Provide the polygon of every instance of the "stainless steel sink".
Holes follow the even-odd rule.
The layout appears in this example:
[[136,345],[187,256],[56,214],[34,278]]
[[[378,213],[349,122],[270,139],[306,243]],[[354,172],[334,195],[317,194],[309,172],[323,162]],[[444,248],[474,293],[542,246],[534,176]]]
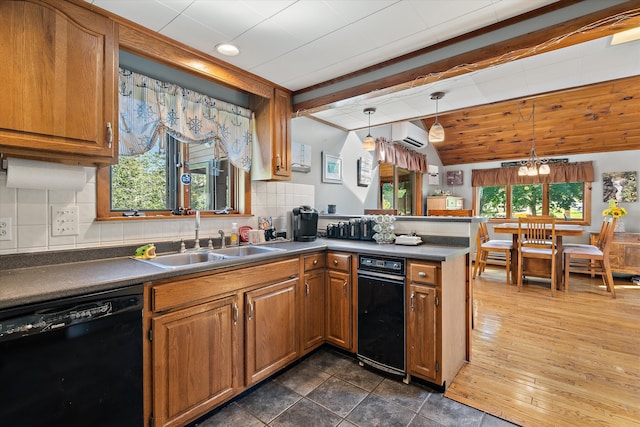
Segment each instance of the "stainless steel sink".
[[154,265],[165,268],[174,268],[183,266],[215,261],[224,259],[229,257],[222,254],[206,251],[199,251],[197,252],[193,252],[159,255],[152,259],[137,259],[139,260]]
[[241,257],[274,252],[283,251],[283,249],[265,246],[239,246],[237,247],[232,247],[217,249],[213,251],[213,253],[231,257]]

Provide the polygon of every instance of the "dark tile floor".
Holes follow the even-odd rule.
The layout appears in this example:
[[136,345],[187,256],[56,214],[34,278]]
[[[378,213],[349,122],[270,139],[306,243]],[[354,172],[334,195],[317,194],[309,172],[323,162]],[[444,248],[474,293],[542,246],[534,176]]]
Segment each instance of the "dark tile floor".
[[505,427],[514,425],[505,421],[449,399],[425,386],[413,383],[406,386],[400,379],[391,378],[359,366],[356,360],[327,348],[323,348],[278,376],[266,381],[250,392],[216,411],[205,420],[194,425],[200,427],[223,426],[245,427],[276,426],[309,427],[338,426],[342,427],[355,426],[365,427],[374,426],[409,426],[413,427],[442,426]]

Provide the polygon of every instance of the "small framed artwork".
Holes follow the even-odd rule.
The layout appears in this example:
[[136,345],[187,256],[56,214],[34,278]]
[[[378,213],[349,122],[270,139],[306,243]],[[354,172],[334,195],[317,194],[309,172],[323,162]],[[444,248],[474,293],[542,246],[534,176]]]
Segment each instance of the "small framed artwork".
[[459,170],[457,171],[447,171],[446,177],[447,185],[455,186],[459,185],[463,185],[463,171]]
[[603,202],[607,202],[610,200],[615,200],[619,202],[634,202],[638,201],[638,190],[637,186],[638,178],[637,171],[628,171],[624,172],[615,172],[603,173]]
[[363,187],[367,187],[371,184],[372,176],[372,158],[367,158],[362,157],[357,160],[357,185]]
[[342,184],[342,161],[341,157],[329,154],[322,152],[322,182],[331,183]]

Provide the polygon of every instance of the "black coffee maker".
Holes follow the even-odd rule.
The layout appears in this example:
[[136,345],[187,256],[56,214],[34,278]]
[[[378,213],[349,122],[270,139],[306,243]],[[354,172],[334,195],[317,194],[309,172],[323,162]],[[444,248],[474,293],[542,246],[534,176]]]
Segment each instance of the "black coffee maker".
[[305,242],[314,241],[316,238],[317,232],[318,214],[317,210],[308,206],[301,206],[298,208],[294,208],[292,212],[293,221],[292,228],[294,241],[301,241]]

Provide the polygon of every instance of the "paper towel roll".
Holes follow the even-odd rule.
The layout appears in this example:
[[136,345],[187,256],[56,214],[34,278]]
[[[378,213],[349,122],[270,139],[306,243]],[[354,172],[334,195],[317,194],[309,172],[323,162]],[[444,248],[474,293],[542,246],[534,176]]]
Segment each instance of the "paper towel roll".
[[73,166],[61,164],[15,158],[7,158],[7,177],[6,186],[10,188],[81,191],[84,187],[86,183],[86,174],[84,166]]

